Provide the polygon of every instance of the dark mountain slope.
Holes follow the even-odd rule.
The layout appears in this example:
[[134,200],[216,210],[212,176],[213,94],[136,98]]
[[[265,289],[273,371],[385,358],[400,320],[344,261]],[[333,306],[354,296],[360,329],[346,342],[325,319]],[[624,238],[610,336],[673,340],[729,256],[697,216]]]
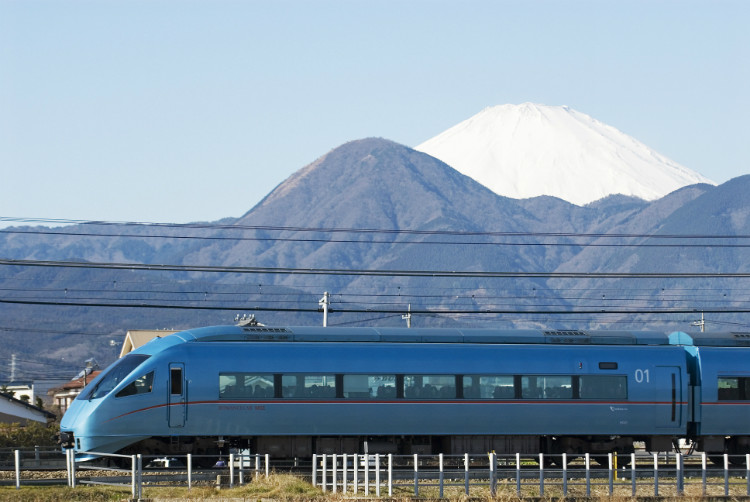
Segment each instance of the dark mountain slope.
[[[600,216],[588,220],[582,227],[588,229],[581,233],[620,235],[651,235],[663,233],[662,228],[666,219],[692,201],[716,189],[712,186],[702,184],[682,188],[652,203],[618,204],[619,210],[615,211],[608,210],[600,211],[600,204],[611,202],[620,196],[604,199],[584,208],[588,213],[592,211]],[[557,271],[564,272],[575,272],[628,271],[623,265],[637,261],[632,255],[638,248],[627,246],[643,242],[645,238],[632,238],[628,239],[607,237],[578,240],[590,244],[570,259],[560,265]],[[657,255],[663,253],[660,247]],[[684,230],[676,233],[689,233]]]
[[[326,242],[342,238],[341,234],[329,232],[287,232],[285,238],[317,238],[323,242],[277,242],[272,245],[266,243],[242,242],[228,249],[212,246],[201,250],[201,257],[212,252],[217,259],[221,255],[224,263],[303,267],[408,268],[481,268],[489,255],[472,249],[471,258],[455,246],[421,245],[418,249],[398,243],[405,240],[414,241],[414,236],[399,234],[399,230],[480,231],[519,231],[536,218],[510,199],[500,197],[436,159],[390,141],[379,139],[367,139],[348,143],[330,152],[293,175],[273,191],[258,205],[237,221],[239,225],[271,225],[328,229],[387,229],[395,233],[353,234],[358,243]],[[499,253],[494,249],[491,254],[493,261],[519,267],[529,263],[517,263],[517,253]],[[417,236],[417,240],[437,240],[435,236]]]
[[[476,228],[512,227],[514,213],[521,213],[509,199],[498,197],[486,188],[434,158],[390,141],[379,139],[366,139],[348,143],[334,150],[293,175],[273,191],[256,207],[237,222],[243,225],[258,220],[288,225],[313,222],[322,227],[362,228],[372,224],[371,228],[414,229],[442,217],[463,219]],[[498,223],[498,211],[511,219]]]
[[[611,228],[610,232],[651,235],[642,238],[610,240],[611,248],[587,248],[567,263],[561,265],[559,270],[636,273],[720,273],[747,272],[750,268],[750,250],[745,239],[729,238],[724,239],[708,238],[703,236],[750,236],[750,176],[742,176],[717,187],[698,185],[683,188],[652,204],[619,225]],[[548,286],[558,288],[578,288],[588,291],[610,292],[619,300],[617,304],[633,309],[693,309],[696,314],[675,314],[674,319],[682,319],[684,329],[688,329],[689,322],[699,317],[702,310],[709,311],[746,307],[746,289],[734,278],[659,278],[651,279],[601,279],[550,281]],[[620,316],[633,322],[647,322],[650,318],[648,314]],[[695,238],[668,238],[671,236],[695,236]],[[602,305],[612,307],[615,302],[605,301]],[[608,242],[603,237],[598,243]]]
[[[720,235],[725,236],[750,236],[750,174],[731,180],[709,191],[692,201],[681,206],[662,221],[658,235],[686,234],[700,236]],[[654,270],[668,270],[702,272],[750,272],[750,249],[746,247],[736,247],[737,244],[748,244],[746,239],[731,238],[725,239],[710,239],[700,238],[690,241],[689,244],[714,244],[716,247],[682,247],[678,246],[656,253],[651,249],[639,254],[640,259]]]

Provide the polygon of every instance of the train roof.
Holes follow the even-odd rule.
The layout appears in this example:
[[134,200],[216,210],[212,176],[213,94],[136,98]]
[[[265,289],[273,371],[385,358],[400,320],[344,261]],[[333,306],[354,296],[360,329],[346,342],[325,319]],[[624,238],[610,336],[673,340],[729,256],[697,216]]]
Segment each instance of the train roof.
[[736,331],[732,332],[709,332],[693,333],[689,334],[681,332],[675,332],[670,335],[672,343],[682,345],[691,345],[708,347],[710,346],[723,347],[750,346],[750,332],[743,332]]
[[[675,344],[669,333],[652,331],[523,330],[505,330],[474,328],[466,329],[426,328],[373,328],[351,327],[318,327],[217,326],[190,330],[175,334],[187,341],[212,342],[216,341],[239,342],[379,342],[402,343],[462,343],[495,344],[583,344],[606,345],[666,345]],[[679,339],[680,343],[687,339],[683,337]]]
[[170,345],[191,342],[327,342],[354,343],[358,342],[381,343],[455,343],[478,344],[532,344],[577,345],[656,345],[663,346],[674,345],[726,347],[741,346],[750,346],[750,333],[742,332],[700,333],[641,331],[565,330],[507,330],[476,328],[460,329],[450,328],[375,328],[353,327],[322,327],[213,326],[187,330],[153,340],[144,347],[147,353],[155,349],[162,350]]

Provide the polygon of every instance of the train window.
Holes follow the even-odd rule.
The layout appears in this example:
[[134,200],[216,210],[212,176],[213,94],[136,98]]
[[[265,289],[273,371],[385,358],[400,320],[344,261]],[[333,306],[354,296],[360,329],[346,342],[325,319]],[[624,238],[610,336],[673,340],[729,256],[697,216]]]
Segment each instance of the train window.
[[335,375],[282,375],[282,397],[287,398],[336,398]]
[[750,400],[750,377],[718,377],[718,400]]
[[172,367],[174,368],[170,368],[170,380],[171,382],[170,393],[174,395],[182,395],[182,368]]
[[444,375],[404,375],[404,397],[407,399],[454,399],[457,397],[456,390],[456,377],[452,375],[448,376]]
[[397,397],[396,388],[396,375],[343,375],[343,397],[351,399],[373,399],[377,400],[390,399],[394,399]]
[[274,376],[270,374],[232,373],[220,373],[219,378],[219,394],[220,398],[229,399],[265,399],[274,397]]
[[581,399],[627,399],[627,380],[626,376],[609,375],[583,375],[579,377],[579,395]]
[[515,397],[514,377],[509,375],[503,376],[472,376],[463,376],[463,394],[464,398],[473,399],[511,399]]
[[104,373],[100,374],[98,378],[79,395],[76,399],[95,399],[103,397],[116,387],[121,382],[138,366],[151,356],[140,354],[128,354],[109,367]]
[[521,380],[522,390],[522,397],[529,399],[572,399],[573,395],[572,390],[572,376],[549,376],[539,375],[537,376],[522,376]]
[[720,377],[718,380],[718,400],[740,400],[740,392],[739,377]]
[[153,371],[138,378],[129,384],[116,394],[116,397],[123,397],[132,395],[150,393],[152,389],[154,373]]

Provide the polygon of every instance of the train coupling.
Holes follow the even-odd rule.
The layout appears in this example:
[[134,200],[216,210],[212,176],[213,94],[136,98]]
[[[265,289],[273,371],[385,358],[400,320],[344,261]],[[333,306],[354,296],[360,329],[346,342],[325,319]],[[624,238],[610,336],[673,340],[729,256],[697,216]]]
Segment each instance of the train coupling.
[[72,448],[75,446],[74,435],[73,431],[60,431],[59,436],[59,441],[60,445],[64,448]]

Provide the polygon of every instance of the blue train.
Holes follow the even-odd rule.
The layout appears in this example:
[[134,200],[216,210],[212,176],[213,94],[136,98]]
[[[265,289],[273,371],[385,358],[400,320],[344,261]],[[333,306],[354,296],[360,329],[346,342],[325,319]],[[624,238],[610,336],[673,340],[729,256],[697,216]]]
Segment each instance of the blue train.
[[61,420],[61,440],[64,448],[73,448],[79,460],[93,458],[85,452],[218,455],[229,445],[276,457],[310,457],[313,453],[362,452],[366,441],[370,453],[552,453],[632,453],[634,442],[643,442],[648,451],[668,451],[678,439],[690,439],[698,450],[713,454],[750,454],[750,333],[687,333],[460,329],[437,329],[216,326],[185,331],[155,339],[112,364],[77,397]]

